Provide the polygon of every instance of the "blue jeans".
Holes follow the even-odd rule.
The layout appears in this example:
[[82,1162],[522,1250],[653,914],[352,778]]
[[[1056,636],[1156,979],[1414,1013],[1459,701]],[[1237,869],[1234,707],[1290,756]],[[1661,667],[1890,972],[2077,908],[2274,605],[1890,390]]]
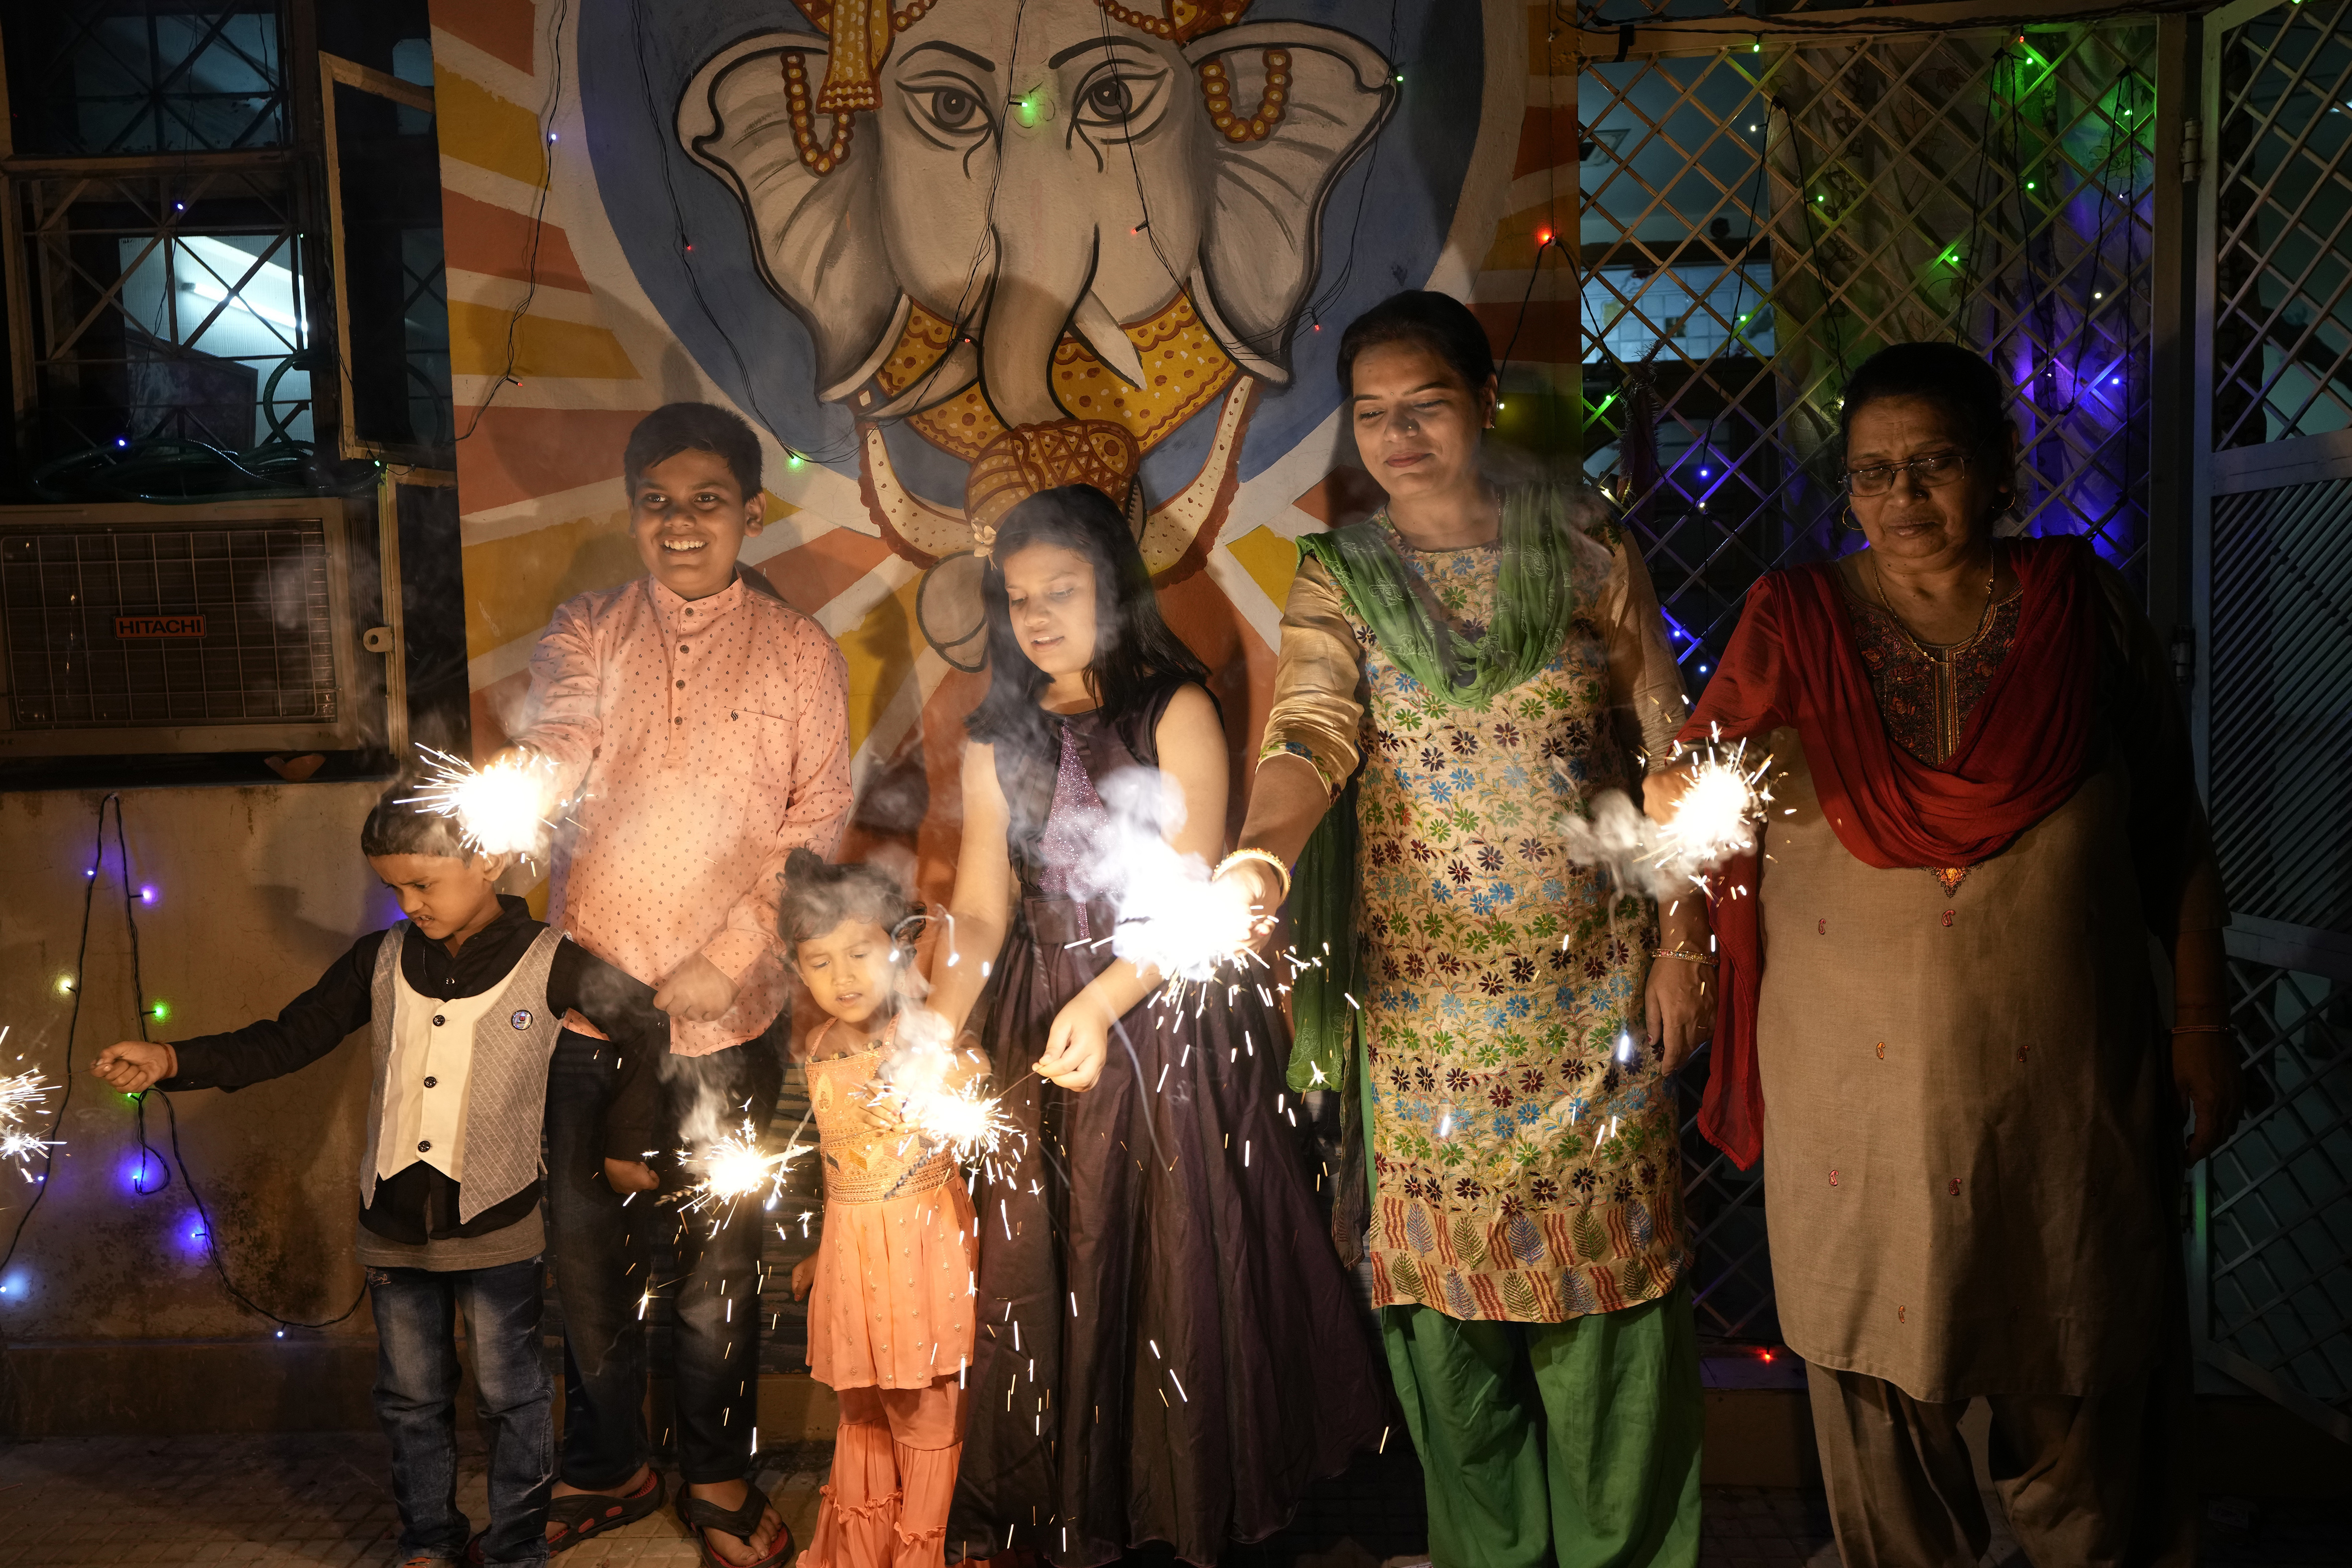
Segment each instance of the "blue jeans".
[[398,1554],[461,1560],[469,1538],[469,1523],[456,1503],[457,1449],[454,1400],[462,1374],[456,1345],[456,1313],[463,1310],[475,1361],[478,1417],[489,1443],[488,1526],[483,1551],[489,1564],[541,1564],[547,1559],[544,1532],[552,1479],[551,1388],[540,1357],[542,1262],[537,1259],[495,1268],[450,1271],[369,1268],[366,1273],[379,1337],[379,1373],[373,1401],[391,1446],[394,1493],[402,1525]]
[[[565,1483],[586,1490],[610,1489],[625,1481],[650,1458],[644,1416],[648,1364],[640,1314],[649,1238],[656,1225],[677,1225],[674,1211],[644,1194],[628,1205],[603,1181],[603,1121],[613,1090],[613,1052],[604,1040],[564,1030],[551,1063],[546,1112],[548,1211],[553,1233],[554,1277],[565,1333],[566,1419],[560,1471]],[[756,1415],[761,1246],[764,1227],[755,1207],[748,1217],[711,1233],[708,1217],[688,1216],[679,1234],[679,1279],[656,1283],[674,1302],[674,1401],[680,1475],[688,1485],[724,1482],[747,1475]],[[723,1121],[730,1132],[748,1118],[765,1135],[782,1084],[782,1061],[776,1045],[764,1037],[709,1056],[665,1060],[663,1148],[676,1147],[682,1116],[703,1093],[717,1093],[729,1108]]]

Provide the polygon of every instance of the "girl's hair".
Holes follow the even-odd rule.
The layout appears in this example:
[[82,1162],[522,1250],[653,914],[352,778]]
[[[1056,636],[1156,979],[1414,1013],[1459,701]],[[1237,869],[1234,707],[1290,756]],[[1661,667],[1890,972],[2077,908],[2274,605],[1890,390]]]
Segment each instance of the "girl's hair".
[[1081,555],[1094,570],[1097,643],[1087,674],[1087,688],[1131,750],[1141,756],[1147,748],[1136,732],[1158,694],[1172,684],[1207,681],[1206,667],[1170,629],[1161,615],[1147,566],[1121,511],[1098,489],[1078,484],[1041,492],[1014,506],[1000,522],[982,584],[992,679],[984,698],[966,722],[973,738],[1042,754],[1051,744],[1049,725],[1036,700],[1051,678],[1029,660],[1014,631],[1001,563],[1031,545],[1059,546]]
[[2007,392],[1996,369],[1980,355],[1953,343],[1917,341],[1894,344],[1871,356],[1847,379],[1840,416],[1841,445],[1847,444],[1855,413],[1870,402],[1894,397],[1916,396],[1937,402],[1960,423],[1966,443],[1973,449],[1996,444],[2011,423],[2007,411]]
[[1352,371],[1357,358],[1370,348],[1406,341],[1429,350],[1458,374],[1475,401],[1496,372],[1491,348],[1483,327],[1465,305],[1450,296],[1429,290],[1407,290],[1391,296],[1358,317],[1342,333],[1337,370],[1343,409],[1353,395]]
[[879,867],[862,863],[836,864],[803,847],[790,852],[783,873],[784,885],[779,917],[780,933],[789,954],[795,955],[800,943],[823,936],[846,920],[866,920],[883,929],[896,945],[908,946],[908,934],[901,930],[916,911],[897,879]]
[[412,801],[424,786],[421,779],[404,775],[381,795],[361,829],[361,845],[364,857],[409,854],[465,860],[477,852],[465,843],[461,830],[453,819]]

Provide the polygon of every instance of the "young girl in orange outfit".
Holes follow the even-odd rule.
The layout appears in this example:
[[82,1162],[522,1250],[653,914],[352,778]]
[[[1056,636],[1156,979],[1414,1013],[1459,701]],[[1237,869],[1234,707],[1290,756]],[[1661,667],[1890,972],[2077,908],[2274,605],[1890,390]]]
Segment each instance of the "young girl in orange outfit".
[[913,954],[901,937],[914,913],[896,881],[876,866],[831,864],[803,849],[787,860],[781,932],[803,981],[829,1020],[812,1038],[804,1065],[826,1192],[821,1246],[793,1270],[793,1296],[809,1298],[808,1357],[814,1376],[837,1391],[841,1416],[831,1475],[802,1568],[935,1568],[944,1563],[944,1534],[960,1461],[964,1410],[962,1375],[973,1345],[974,1211],[953,1155],[912,1132],[891,1113],[884,1073],[893,1063]]

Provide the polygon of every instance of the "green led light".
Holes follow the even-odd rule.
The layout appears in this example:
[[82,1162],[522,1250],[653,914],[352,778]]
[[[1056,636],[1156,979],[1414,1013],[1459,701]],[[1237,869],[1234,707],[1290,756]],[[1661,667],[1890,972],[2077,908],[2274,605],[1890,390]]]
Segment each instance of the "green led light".
[[1039,114],[1035,94],[1024,96],[1016,100],[1016,117],[1024,126],[1034,126],[1037,121]]
[[170,1005],[164,1000],[158,998],[152,1004],[151,1010],[152,1016],[159,1021],[166,1020],[172,1016]]

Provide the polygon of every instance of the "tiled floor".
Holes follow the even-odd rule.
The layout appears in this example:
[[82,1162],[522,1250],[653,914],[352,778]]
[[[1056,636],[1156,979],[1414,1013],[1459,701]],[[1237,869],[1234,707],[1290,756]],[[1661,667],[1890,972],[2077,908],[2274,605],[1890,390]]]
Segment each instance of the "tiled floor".
[[[0,1568],[110,1568],[114,1565],[250,1564],[259,1568],[382,1568],[392,1562],[395,1533],[383,1440],[372,1434],[315,1434],[275,1437],[52,1439],[0,1447]],[[1420,1474],[1408,1448],[1396,1446],[1308,1497],[1291,1530],[1271,1542],[1229,1553],[1228,1568],[1379,1568],[1425,1561]],[[1736,1489],[1709,1489],[1701,1555],[1703,1568],[1839,1568],[1819,1494]],[[2284,1568],[2347,1563],[2352,1509],[2218,1501],[2207,1510],[2204,1563],[2219,1568]],[[563,1555],[561,1568],[695,1564],[696,1550],[667,1511]],[[830,1447],[810,1442],[762,1452],[759,1479],[804,1542],[811,1528]],[[483,1478],[478,1454],[461,1471],[460,1503],[478,1521],[483,1514]],[[1988,1568],[2027,1568],[2003,1532],[1985,1560]],[[1133,1558],[1128,1568],[1170,1568],[1165,1554]]]
[[[393,1561],[397,1531],[383,1442],[373,1434],[310,1434],[286,1437],[50,1439],[0,1448],[0,1566],[17,1568],[234,1563],[274,1568],[377,1568]],[[698,1554],[673,1515],[666,1511],[562,1556],[564,1568],[697,1563]],[[802,1445],[764,1454],[758,1479],[803,1541],[812,1524],[830,1446]],[[478,1452],[461,1468],[459,1504],[478,1526],[486,1520],[484,1474]]]

